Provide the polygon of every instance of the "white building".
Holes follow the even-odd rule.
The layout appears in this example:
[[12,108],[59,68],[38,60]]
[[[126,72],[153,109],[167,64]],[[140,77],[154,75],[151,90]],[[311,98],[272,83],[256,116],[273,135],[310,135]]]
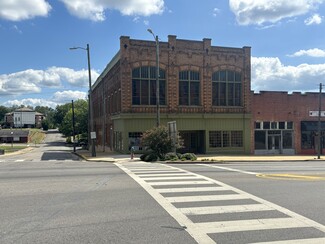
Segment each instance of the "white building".
[[15,110],[13,114],[13,119],[14,127],[16,128],[29,127],[27,128],[35,127],[35,118],[36,112],[33,110],[29,108],[21,108],[16,110]]

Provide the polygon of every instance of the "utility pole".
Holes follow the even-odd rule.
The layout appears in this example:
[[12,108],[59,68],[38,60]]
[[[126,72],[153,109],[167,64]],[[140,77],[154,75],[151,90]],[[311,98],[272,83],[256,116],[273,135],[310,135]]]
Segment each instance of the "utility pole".
[[321,141],[321,104],[322,88],[322,83],[320,83],[319,86],[319,103],[318,120],[318,139],[317,137],[318,141],[318,154],[317,158],[320,159],[321,152],[322,148]]
[[156,124],[158,128],[160,125],[160,97],[159,76],[159,40],[158,35],[155,35],[151,29],[146,30],[153,35],[156,45],[156,108],[157,106],[156,113]]
[[72,99],[72,118],[73,134],[73,151],[76,152],[76,148],[75,135],[75,118],[74,107],[74,103]]

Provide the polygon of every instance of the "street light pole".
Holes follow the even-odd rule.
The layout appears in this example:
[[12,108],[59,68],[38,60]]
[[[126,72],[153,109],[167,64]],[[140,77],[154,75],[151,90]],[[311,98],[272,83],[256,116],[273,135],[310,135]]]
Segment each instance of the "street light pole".
[[91,75],[90,56],[90,50],[89,45],[88,43],[86,48],[80,47],[73,47],[68,49],[73,50],[80,49],[88,51],[87,52],[88,69],[89,87],[89,95],[88,93],[89,99],[89,123],[90,131],[88,134],[88,146],[90,143],[91,140],[91,153],[92,157],[96,157],[95,142],[96,136],[91,135],[96,132],[94,132],[93,113],[92,94]]
[[319,103],[318,120],[318,149],[317,147],[318,151],[318,155],[317,158],[320,159],[321,152],[322,148],[321,141],[321,104],[322,88],[322,83],[320,83],[319,86]]
[[152,34],[155,40],[156,44],[156,104],[157,108],[156,121],[157,121],[156,124],[158,128],[160,125],[160,103],[159,92],[160,94],[159,87],[159,42],[158,35],[155,35],[151,29],[148,29],[147,31]]

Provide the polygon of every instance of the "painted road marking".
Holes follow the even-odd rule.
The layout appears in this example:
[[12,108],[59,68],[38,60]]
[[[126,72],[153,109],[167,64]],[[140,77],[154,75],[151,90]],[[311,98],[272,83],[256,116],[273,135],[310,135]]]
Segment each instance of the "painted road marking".
[[305,180],[312,181],[325,180],[325,176],[317,176],[307,175],[289,174],[258,174],[255,176],[262,178],[278,179],[293,180]]
[[273,219],[259,219],[247,220],[227,221],[213,222],[201,223],[197,223],[197,229],[201,229],[207,233],[219,233],[232,232],[245,231],[260,230],[281,229],[286,228],[290,228],[309,227],[304,222],[291,218],[277,218]]
[[187,215],[200,215],[211,214],[232,213],[248,212],[265,211],[269,211],[274,210],[274,208],[267,206],[263,204],[249,204],[245,205],[235,205],[219,206],[199,207],[183,208],[179,208],[181,212]]
[[213,186],[215,187],[197,187],[189,188],[191,187],[183,188],[169,188],[155,189],[161,193],[173,193],[190,192],[199,192],[216,191],[226,191],[227,189],[223,187],[217,187]]
[[[315,228],[325,233],[325,226],[303,216],[277,205],[221,182],[189,171],[183,170],[169,165],[159,164],[155,164],[152,169],[147,163],[140,163],[124,164],[114,163],[124,171],[149,193],[181,226],[185,226],[188,233],[199,243],[214,243],[216,242],[208,235],[214,233],[241,232],[256,230],[270,230],[296,228],[304,229],[305,228]],[[226,214],[250,212],[255,214],[261,211],[277,211],[283,213],[286,217],[263,218],[234,220],[227,221],[207,222],[194,223],[189,217],[196,215],[213,214],[219,215]],[[180,206],[184,203],[205,202],[207,201],[218,202],[217,206],[181,207],[176,207],[175,203]],[[241,199],[248,199],[256,202],[256,204],[235,204]],[[318,243],[323,240],[319,236],[315,236],[315,238],[307,239],[307,243]],[[185,181],[184,175],[173,175],[168,177],[167,174],[178,174],[182,172],[186,175],[197,176],[193,179],[188,179]],[[177,192],[180,194],[184,192],[192,192],[195,196],[177,196]],[[219,206],[225,200],[231,200],[232,205]],[[219,191],[214,195],[201,195],[207,191]],[[173,193],[174,196],[170,197],[164,196],[165,193]],[[299,243],[299,240],[292,240],[292,243]],[[222,191],[228,192],[222,195]],[[283,243],[290,243],[290,240]],[[301,239],[302,244],[305,239]],[[157,174],[157,170],[161,171]],[[209,186],[202,186],[203,184]],[[231,190],[233,194],[229,193]],[[154,175],[157,175],[156,179]],[[276,243],[282,243],[278,241]]]
[[249,199],[249,196],[241,194],[229,194],[225,195],[209,195],[205,196],[205,195],[194,196],[176,197],[166,197],[167,200],[173,203],[180,202],[190,202],[209,201],[215,201],[234,200],[245,199]]
[[157,181],[155,180],[171,180],[184,179],[188,180],[186,179],[196,179],[200,178],[197,176],[193,176],[189,174],[186,175],[176,176],[169,177],[171,176],[163,177],[141,177],[147,181],[153,180]]
[[236,169],[231,168],[227,167],[219,166],[204,164],[199,164],[200,166],[204,166],[208,167],[221,169],[230,171],[237,172],[245,174],[254,175],[261,178],[275,179],[286,180],[301,180],[314,181],[325,180],[325,176],[321,175],[309,175],[289,174],[264,174],[255,172],[247,171]]
[[207,181],[203,180],[201,181],[182,181],[166,182],[150,182],[150,185],[153,186],[160,186],[177,185],[200,185],[205,184],[203,185],[208,184],[214,184],[214,183]]
[[247,171],[236,169],[230,168],[228,167],[218,166],[206,164],[199,164],[197,165],[204,166],[205,166],[213,168],[223,169],[229,171],[238,172],[240,173],[253,175],[260,174],[256,172]]

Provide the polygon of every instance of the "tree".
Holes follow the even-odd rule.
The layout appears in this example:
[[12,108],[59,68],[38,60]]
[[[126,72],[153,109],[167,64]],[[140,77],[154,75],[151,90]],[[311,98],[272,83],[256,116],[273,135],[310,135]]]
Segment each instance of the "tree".
[[[76,134],[87,134],[88,130],[88,102],[85,100],[78,100],[74,102],[75,125],[75,130]],[[62,134],[66,136],[71,136],[73,135],[72,114],[72,108],[71,103],[68,103],[64,105],[61,105],[59,113],[57,115],[57,119],[58,117],[63,115],[64,110],[67,110],[63,117],[61,122],[59,125],[59,129]]]
[[54,118],[55,110],[53,108],[46,106],[36,106],[34,110],[39,113],[43,114],[44,115],[46,119],[44,121],[43,119],[42,126],[44,130],[44,126],[48,128],[53,128],[57,127],[55,125]]
[[[170,138],[168,129],[164,126],[160,126],[149,130],[144,133],[142,139],[141,143],[142,141],[143,146],[148,147],[158,158],[163,159],[164,159],[167,153],[172,151],[174,147],[173,143],[172,138]],[[183,142],[179,135],[178,134],[176,141],[175,147],[177,148],[181,148],[183,144]]]
[[8,108],[4,106],[0,106],[0,123],[3,123],[4,122],[4,118],[6,113],[10,112],[10,110]]
[[53,118],[54,125],[60,129],[62,123],[65,116],[71,108],[71,103],[67,103],[63,105],[57,105],[54,113]]
[[47,119],[46,119],[42,121],[42,127],[44,131],[47,131],[49,128],[49,123]]

